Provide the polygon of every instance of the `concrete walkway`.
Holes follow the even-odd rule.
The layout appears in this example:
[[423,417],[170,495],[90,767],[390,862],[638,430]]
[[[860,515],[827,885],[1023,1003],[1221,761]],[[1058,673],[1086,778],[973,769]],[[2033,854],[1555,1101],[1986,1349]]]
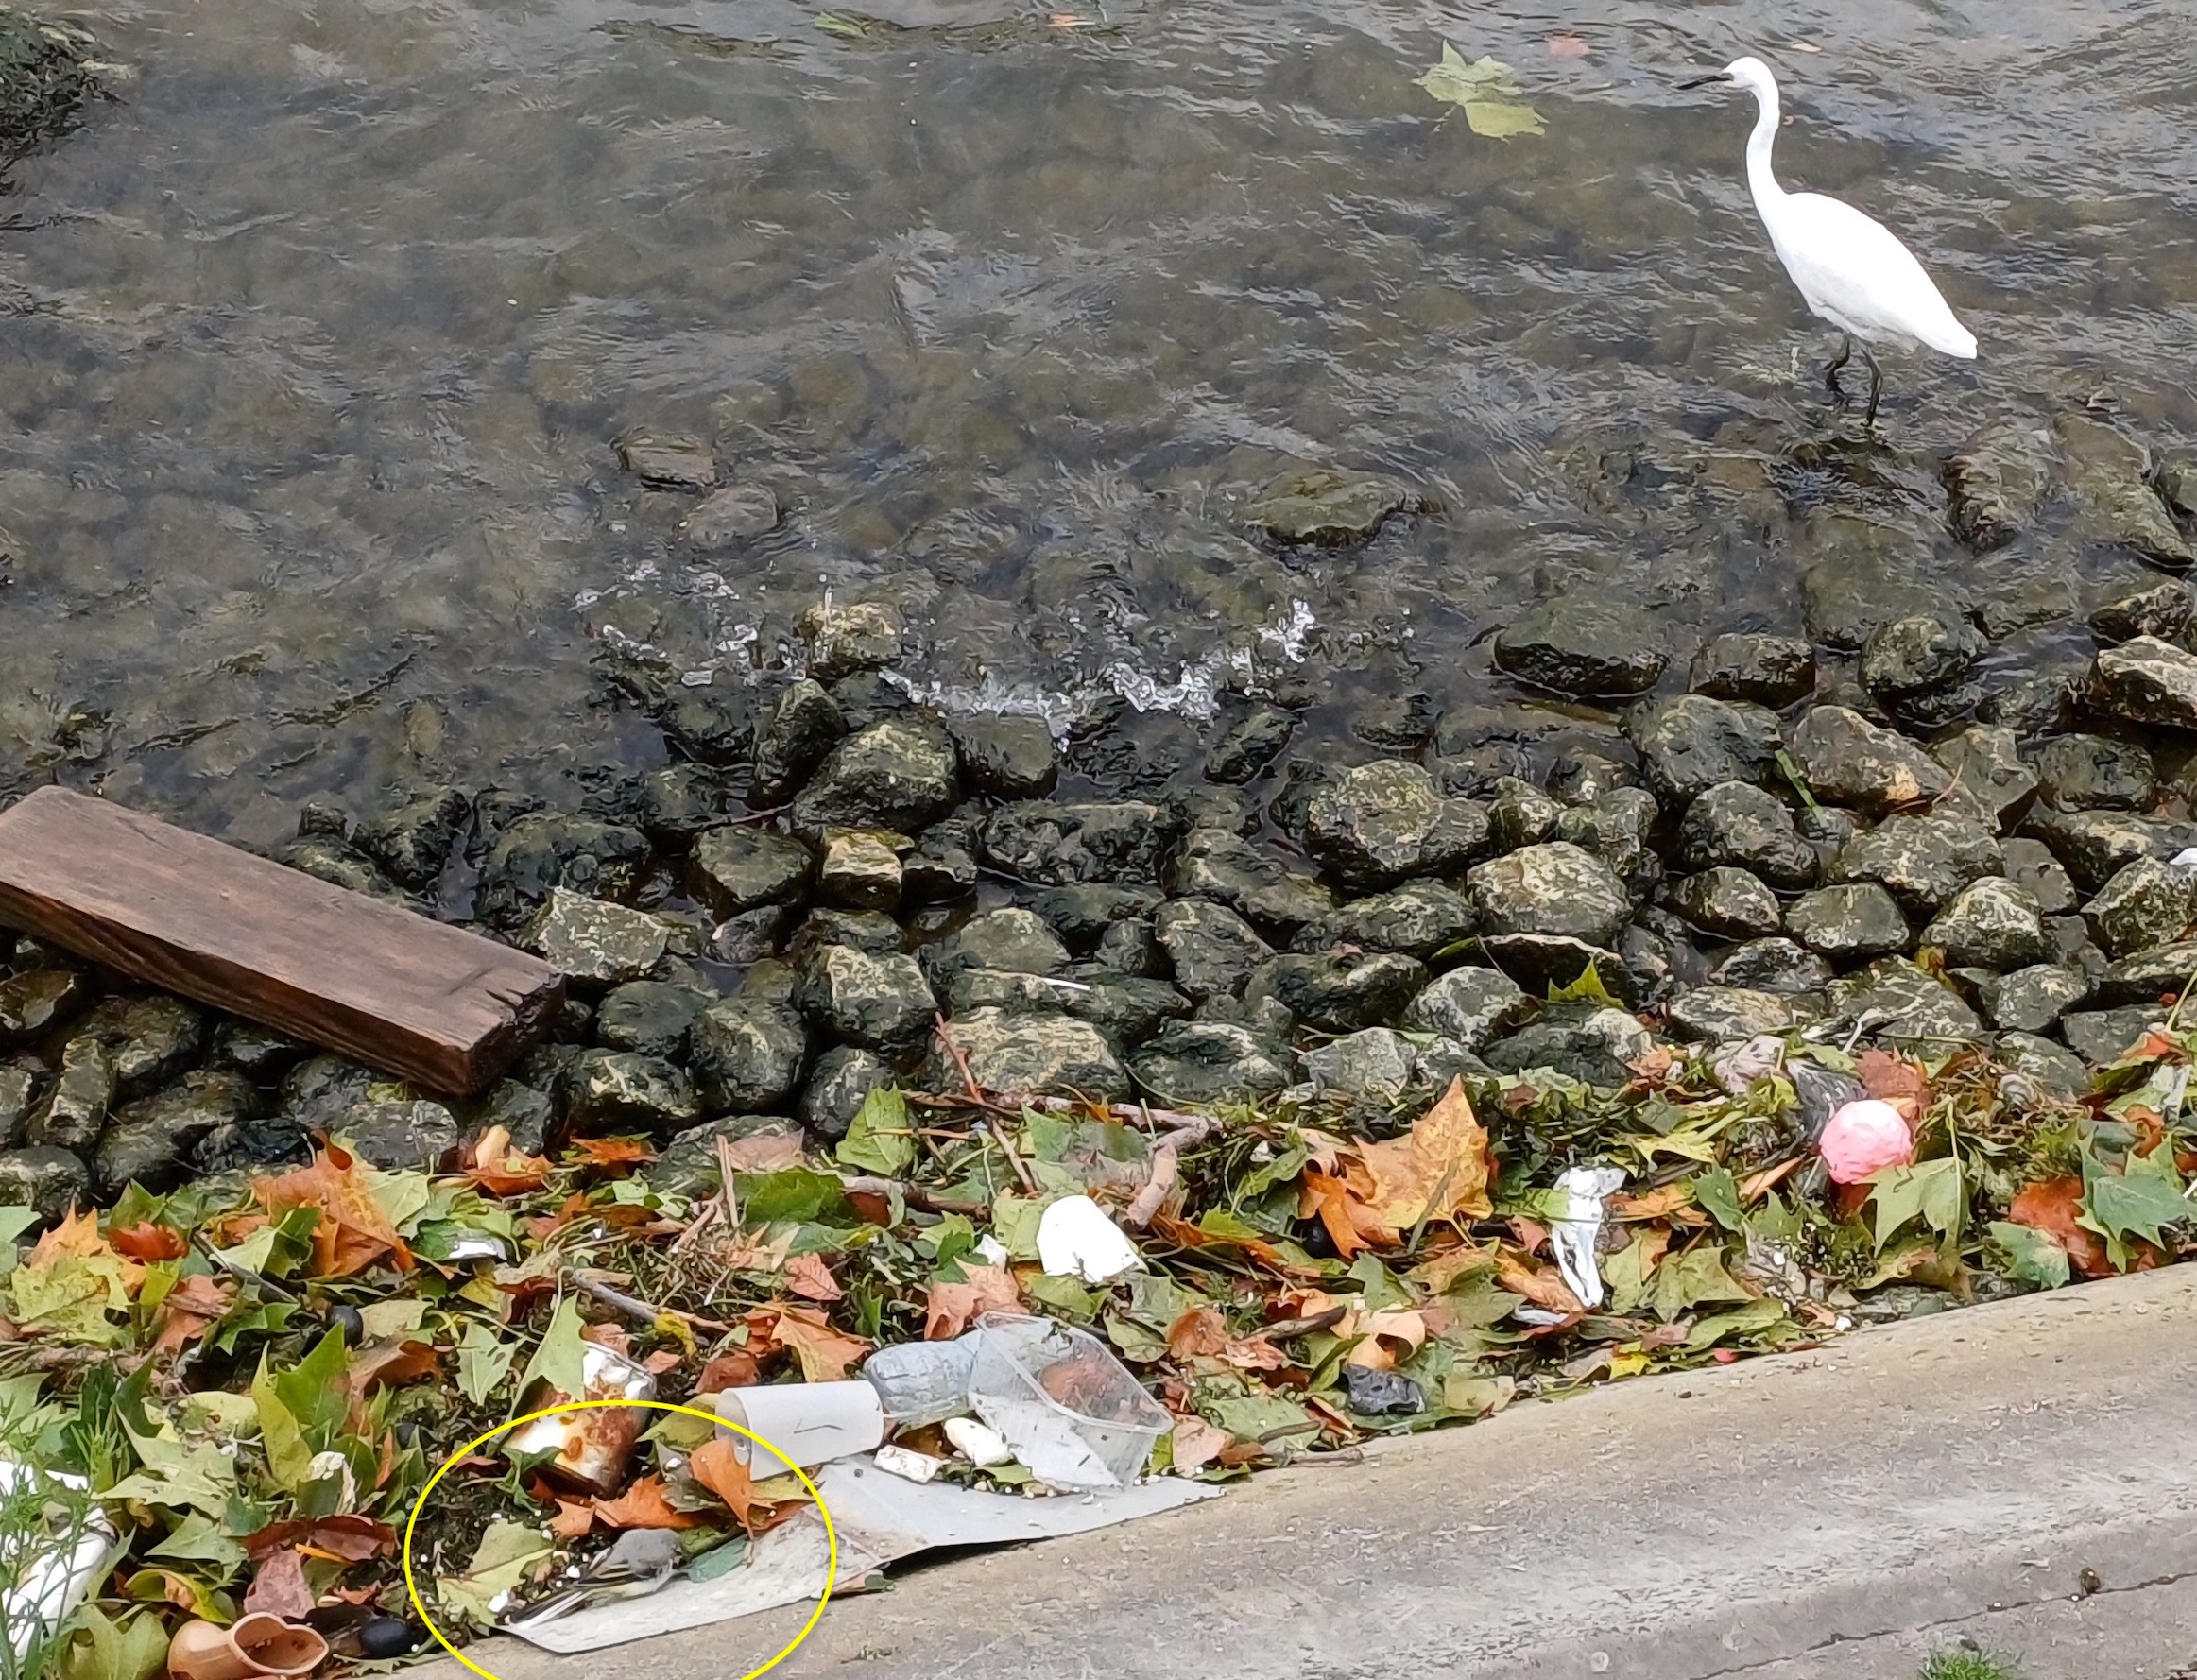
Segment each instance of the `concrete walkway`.
[[[2028,1680],[2160,1680],[2197,1656],[2197,1269],[2177,1268],[1862,1332],[1818,1351],[1621,1384],[1563,1403],[1521,1406],[1480,1425],[1382,1446],[1359,1467],[1302,1468],[1260,1476],[1214,1503],[1075,1539],[902,1569],[893,1591],[841,1600],[774,1676],[859,1675],[861,1680],[1400,1680],[1609,1675],[1631,1680],[1912,1680],[1927,1654],[1965,1639],[2017,1658]],[[805,1620],[807,1607],[561,1660],[501,1639],[471,1654],[506,1680],[740,1680]],[[463,1680],[448,1661],[424,1672]]]

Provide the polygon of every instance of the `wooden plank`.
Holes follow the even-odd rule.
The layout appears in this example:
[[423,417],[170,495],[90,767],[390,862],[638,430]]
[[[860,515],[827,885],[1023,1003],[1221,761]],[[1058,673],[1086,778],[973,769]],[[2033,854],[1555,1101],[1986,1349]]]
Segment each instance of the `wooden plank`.
[[532,956],[100,799],[48,786],[0,814],[0,920],[143,981],[284,1032],[439,1092],[472,1093],[490,1083],[562,1004],[563,978]]

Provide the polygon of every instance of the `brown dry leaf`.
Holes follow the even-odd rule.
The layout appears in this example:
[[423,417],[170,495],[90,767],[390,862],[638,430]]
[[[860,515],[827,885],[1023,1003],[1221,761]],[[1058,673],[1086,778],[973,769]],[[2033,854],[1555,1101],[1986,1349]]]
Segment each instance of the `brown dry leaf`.
[[362,1397],[379,1387],[395,1387],[440,1373],[440,1355],[432,1345],[413,1339],[363,1348],[351,1362],[349,1379],[354,1395]]
[[283,1549],[266,1554],[242,1602],[246,1614],[264,1613],[289,1621],[302,1620],[316,1607],[316,1599],[305,1579],[302,1554],[295,1549]]
[[1211,1357],[1220,1355],[1228,1343],[1226,1321],[1216,1308],[1207,1305],[1190,1309],[1181,1314],[1167,1330],[1166,1341],[1170,1355],[1178,1360],[1201,1356]]
[[696,1381],[696,1394],[712,1394],[734,1388],[752,1386],[761,1380],[761,1373],[756,1356],[745,1349],[733,1348],[708,1361]]
[[313,1207],[322,1214],[313,1232],[314,1276],[323,1277],[352,1277],[387,1257],[401,1269],[410,1270],[411,1258],[372,1192],[368,1180],[349,1153],[332,1144],[318,1153],[310,1166],[253,1182],[253,1196],[273,1216],[299,1207]]
[[1308,1169],[1300,1183],[1299,1218],[1316,1213],[1340,1257],[1347,1261],[1378,1242],[1389,1241],[1390,1233],[1363,1203],[1352,1196],[1350,1185],[1344,1179]]
[[932,1285],[926,1311],[925,1339],[950,1340],[962,1334],[975,1318],[988,1311],[1016,1311],[1021,1306],[1021,1294],[1013,1276],[1006,1268],[971,1263],[965,1259],[961,1262],[965,1282],[938,1281]]
[[1742,1205],[1748,1206],[1759,1200],[1800,1167],[1807,1157],[1796,1157],[1758,1172],[1742,1180],[1739,1187]]
[[605,1348],[623,1357],[630,1356],[630,1335],[621,1324],[606,1323],[583,1325],[578,1333],[583,1341]]
[[1309,1162],[1323,1173],[1332,1176],[1338,1175],[1340,1161],[1351,1147],[1341,1140],[1316,1128],[1307,1126],[1298,1128],[1297,1139],[1306,1149]]
[[638,1479],[618,1499],[592,1500],[593,1513],[605,1525],[614,1529],[658,1529],[681,1530],[708,1525],[706,1514],[678,1511],[668,1502],[662,1477],[651,1475]]
[[812,1382],[843,1380],[850,1366],[871,1350],[868,1342],[835,1329],[815,1308],[767,1305],[747,1315],[751,1329],[759,1316],[772,1318],[771,1332],[779,1342],[794,1351],[801,1366],[805,1380]]
[[136,1226],[112,1229],[107,1240],[115,1251],[132,1260],[149,1263],[181,1258],[187,1252],[188,1243],[180,1234],[166,1226],[150,1222],[142,1222]]
[[1400,1236],[1424,1220],[1444,1219],[1455,1222],[1487,1216],[1492,1210],[1487,1190],[1493,1168],[1486,1133],[1477,1121],[1460,1076],[1402,1139],[1358,1144],[1358,1154],[1373,1179],[1376,1192],[1368,1201],[1368,1210],[1381,1226]]
[[285,1548],[303,1545],[350,1562],[364,1561],[394,1547],[398,1537],[395,1529],[364,1516],[341,1515],[315,1518],[294,1519],[269,1524],[242,1541],[249,1555],[259,1557]]
[[638,1140],[624,1138],[576,1138],[570,1140],[570,1149],[583,1157],[583,1164],[599,1170],[650,1163],[658,1158],[656,1153],[645,1143]]
[[814,1253],[790,1257],[785,1267],[788,1288],[795,1295],[810,1300],[828,1303],[843,1299],[844,1293],[821,1257]]
[[1496,1258],[1494,1249],[1466,1243],[1433,1256],[1406,1274],[1409,1279],[1434,1295],[1446,1293],[1464,1276],[1493,1266]]
[[1520,1295],[1533,1305],[1569,1316],[1583,1313],[1585,1309],[1562,1278],[1560,1271],[1553,1267],[1535,1271],[1522,1258],[1504,1254],[1498,1262],[1498,1283],[1507,1292]]
[[595,1515],[592,1504],[585,1500],[567,1500],[558,1499],[556,1511],[549,1523],[550,1532],[558,1538],[569,1541],[586,1537],[593,1529]]
[[734,1172],[740,1174],[762,1174],[781,1171],[799,1166],[802,1160],[801,1143],[798,1136],[789,1133],[765,1133],[737,1140],[726,1146],[727,1157]]
[[733,1440],[718,1434],[691,1453],[688,1468],[695,1481],[722,1501],[746,1529],[750,1524],[753,1502],[753,1483],[748,1466],[741,1461]]
[[653,1375],[663,1375],[678,1368],[685,1363],[684,1356],[677,1351],[666,1348],[649,1354],[641,1362],[644,1367]]
[[1854,1071],[1870,1097],[1885,1101],[1897,1108],[1912,1123],[1918,1121],[1930,1103],[1929,1080],[1918,1066],[1896,1054],[1873,1048],[1857,1056]]
[[1607,1208],[1612,1217],[1624,1221],[1646,1221],[1665,1219],[1692,1205],[1692,1191],[1690,1182],[1680,1181],[1657,1187],[1639,1195],[1617,1194],[1608,1199]]
[[236,1286],[228,1280],[195,1275],[182,1279],[162,1303],[156,1320],[158,1328],[154,1347],[156,1353],[177,1353],[189,1344],[198,1340],[226,1314],[235,1298]]
[[1191,1475],[1213,1461],[1231,1444],[1232,1438],[1227,1431],[1217,1427],[1197,1416],[1181,1416],[1175,1420],[1172,1432],[1173,1466],[1179,1475]]
[[465,1176],[479,1188],[498,1196],[526,1193],[543,1187],[552,1167],[546,1158],[527,1155],[513,1148],[507,1128],[492,1125],[460,1153],[460,1165]]
[[2116,1275],[2103,1239],[2076,1222],[2085,1188],[2082,1178],[2070,1176],[2030,1184],[2013,1199],[2008,1217],[2013,1223],[2044,1232],[2054,1239],[2066,1251],[2074,1269],[2086,1277],[2100,1278]]
[[1635,1233],[1631,1246],[1637,1253],[1639,1276],[1645,1277],[1654,1270],[1668,1250],[1673,1240],[1673,1233],[1668,1227],[1655,1226],[1642,1229]]
[[789,1226],[776,1241],[766,1241],[763,1233],[741,1232],[719,1248],[716,1258],[727,1269],[775,1273],[783,1270],[787,1263],[790,1249],[798,1233],[797,1227]]
[[1590,50],[1588,43],[1577,35],[1566,32],[1553,35],[1547,39],[1547,48],[1552,56],[1560,60],[1580,60],[1588,57]]
[[114,1252],[100,1233],[96,1212],[78,1213],[72,1208],[71,1211],[40,1237],[25,1264],[33,1267],[46,1266],[65,1258],[91,1259]]
[[1428,1334],[1427,1323],[1417,1311],[1398,1309],[1362,1315],[1351,1330],[1362,1338],[1351,1350],[1346,1363],[1363,1368],[1382,1370],[1393,1369],[1397,1362],[1397,1349],[1385,1345],[1391,1341],[1402,1344],[1407,1355],[1422,1345]]

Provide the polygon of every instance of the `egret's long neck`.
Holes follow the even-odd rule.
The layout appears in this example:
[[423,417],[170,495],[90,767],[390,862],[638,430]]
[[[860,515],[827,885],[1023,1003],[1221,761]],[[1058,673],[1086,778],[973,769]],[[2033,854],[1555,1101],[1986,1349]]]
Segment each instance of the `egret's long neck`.
[[1750,135],[1746,150],[1746,162],[1750,189],[1759,207],[1783,198],[1787,195],[1773,175],[1772,161],[1773,146],[1780,121],[1779,97],[1775,85],[1755,88],[1759,110],[1757,123]]

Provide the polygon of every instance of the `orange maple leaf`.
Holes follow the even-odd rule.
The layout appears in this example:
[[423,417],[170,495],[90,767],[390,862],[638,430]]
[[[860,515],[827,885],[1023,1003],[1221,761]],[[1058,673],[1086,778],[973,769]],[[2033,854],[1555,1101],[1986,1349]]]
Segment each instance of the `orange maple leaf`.
[[1353,1215],[1353,1206],[1344,1181],[1308,1167],[1300,1181],[1299,1218],[1316,1213],[1339,1257],[1347,1262],[1370,1245],[1359,1233]]
[[845,1294],[823,1260],[815,1254],[793,1256],[786,1263],[785,1272],[791,1293],[805,1299],[827,1303],[842,1299]]
[[965,1281],[940,1280],[932,1285],[926,1310],[925,1339],[950,1340],[963,1333],[972,1320],[987,1311],[1016,1311],[1021,1306],[1020,1289],[1007,1268],[974,1263],[965,1259],[960,1262]]
[[592,1503],[585,1500],[566,1500],[559,1498],[557,1501],[557,1510],[549,1524],[552,1534],[558,1538],[569,1540],[583,1538],[592,1532],[596,1517]]
[[1179,1475],[1191,1475],[1217,1458],[1233,1440],[1228,1432],[1195,1415],[1176,1417],[1172,1433],[1172,1453],[1174,1468]]
[[188,1243],[180,1234],[167,1226],[147,1221],[131,1226],[112,1228],[107,1239],[115,1251],[130,1259],[149,1263],[181,1258],[187,1252]]
[[498,1196],[524,1193],[542,1188],[552,1168],[548,1159],[525,1154],[513,1148],[507,1128],[493,1125],[460,1152],[460,1166],[466,1177],[477,1187]]
[[637,1479],[623,1495],[611,1500],[597,1499],[592,1501],[593,1515],[607,1526],[616,1529],[659,1529],[680,1530],[708,1525],[707,1514],[680,1511],[670,1505],[661,1476],[649,1476]]
[[747,1349],[734,1348],[710,1359],[695,1382],[696,1394],[712,1394],[733,1388],[756,1385],[761,1379],[757,1356]]
[[33,1267],[45,1266],[64,1258],[90,1259],[115,1253],[100,1233],[95,1212],[77,1212],[73,1207],[70,1212],[40,1237],[26,1263]]
[[387,1258],[402,1270],[410,1270],[412,1258],[372,1193],[369,1182],[352,1156],[332,1143],[318,1153],[310,1166],[254,1181],[253,1196],[274,1216],[302,1206],[316,1209],[321,1216],[313,1232],[314,1276],[324,1277],[350,1277]]
[[765,1304],[746,1315],[752,1335],[759,1329],[796,1353],[806,1381],[815,1382],[843,1380],[850,1364],[869,1352],[869,1343],[834,1329],[817,1308]]
[[2077,1223],[2085,1186],[2081,1178],[2070,1176],[2030,1184],[2014,1198],[2008,1216],[2011,1222],[2046,1233],[2065,1248],[2075,1270],[2086,1277],[2099,1278],[2116,1275],[2103,1239]]
[[1553,1267],[1536,1271],[1521,1258],[1506,1253],[1498,1261],[1498,1280],[1501,1287],[1547,1311],[1571,1316],[1583,1313],[1585,1309],[1562,1278],[1560,1271]]
[[752,1480],[748,1466],[742,1461],[732,1439],[719,1434],[694,1451],[689,1460],[689,1470],[696,1482],[723,1502],[745,1528],[750,1524],[753,1501]]
[[1228,1340],[1225,1319],[1216,1308],[1208,1305],[1192,1308],[1181,1314],[1168,1329],[1166,1342],[1170,1355],[1177,1360],[1219,1356],[1227,1346]]
[[1487,1191],[1494,1165],[1486,1133],[1479,1123],[1459,1076],[1404,1138],[1358,1144],[1358,1155],[1373,1179],[1375,1195],[1367,1199],[1369,1212],[1382,1227],[1400,1235],[1427,1219],[1461,1220],[1486,1216],[1493,1209]]
[[652,1162],[659,1157],[647,1144],[638,1140],[624,1138],[574,1138],[570,1143],[571,1150],[583,1157],[583,1164],[595,1168],[608,1169]]
[[233,1283],[205,1276],[192,1276],[181,1279],[162,1303],[156,1320],[158,1328],[154,1346],[155,1353],[178,1353],[190,1343],[200,1339],[224,1316],[233,1303],[236,1291]]

